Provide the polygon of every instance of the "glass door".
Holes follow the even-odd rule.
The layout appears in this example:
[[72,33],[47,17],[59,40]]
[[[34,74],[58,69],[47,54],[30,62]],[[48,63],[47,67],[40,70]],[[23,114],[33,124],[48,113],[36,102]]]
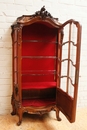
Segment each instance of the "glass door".
[[[78,88],[79,74],[80,56],[80,52],[81,34],[81,28],[80,24],[76,21],[72,20],[69,20],[63,24],[62,25],[59,29],[58,36],[58,58],[57,75],[57,95],[56,102],[58,110],[62,112],[68,119],[71,123],[75,121],[76,110],[77,96]],[[61,32],[65,33],[63,34],[65,35],[61,35]]]

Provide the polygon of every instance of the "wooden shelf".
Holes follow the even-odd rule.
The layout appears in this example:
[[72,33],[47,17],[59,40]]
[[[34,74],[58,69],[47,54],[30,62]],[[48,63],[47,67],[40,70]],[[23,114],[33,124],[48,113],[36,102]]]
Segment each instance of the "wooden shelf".
[[41,89],[52,88],[56,88],[56,82],[28,82],[26,83],[22,83],[22,89]]
[[23,71],[22,72],[22,76],[32,75],[33,76],[38,75],[36,76],[43,75],[55,75],[56,74],[56,70],[25,70]]
[[[59,57],[53,56],[22,56],[22,58],[26,58],[37,59],[43,59],[41,58],[50,59],[48,58],[53,59],[57,59]],[[16,56],[15,58],[17,58]]]
[[34,40],[27,39],[22,41],[24,43],[47,43],[54,44],[58,44],[58,42],[54,41],[42,40],[32,39]]

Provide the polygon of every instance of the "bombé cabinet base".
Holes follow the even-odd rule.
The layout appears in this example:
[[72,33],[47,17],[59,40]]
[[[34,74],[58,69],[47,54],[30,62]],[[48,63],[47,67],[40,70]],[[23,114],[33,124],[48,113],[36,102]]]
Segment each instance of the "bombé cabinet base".
[[[23,114],[27,112],[27,113],[32,114],[37,114],[42,115],[49,112],[53,110],[55,111],[57,120],[60,121],[61,121],[61,118],[59,116],[59,110],[54,103],[54,106],[53,104],[48,106],[36,107],[31,107],[33,106],[29,107],[21,107],[19,102],[18,104],[16,101],[16,104],[14,99],[12,99],[12,105],[13,111],[11,113],[12,116],[17,115],[18,115],[19,119],[18,123],[17,124],[18,126],[21,125],[22,121],[22,118]],[[16,106],[17,104],[17,108]]]

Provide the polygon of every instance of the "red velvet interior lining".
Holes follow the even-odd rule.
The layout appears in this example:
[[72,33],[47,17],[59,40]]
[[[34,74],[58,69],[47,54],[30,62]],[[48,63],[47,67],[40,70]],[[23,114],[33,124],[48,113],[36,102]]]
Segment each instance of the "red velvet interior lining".
[[55,79],[55,75],[43,75],[37,76],[39,75],[34,76],[30,75],[32,76],[27,75],[26,76],[22,76],[22,83],[31,82],[52,82],[53,80],[53,83]]
[[[55,69],[55,65],[54,62],[55,64],[55,59],[51,59],[45,58],[47,59],[22,59],[22,69],[23,71],[28,70],[54,70]],[[44,72],[43,71],[43,73],[44,73]]]
[[[56,43],[52,43],[51,41],[46,42],[42,41],[44,42],[39,41],[37,42],[32,42],[26,41],[28,42],[23,42],[22,49],[23,47],[22,51],[22,55],[25,56],[55,56],[56,50],[55,51],[56,47]],[[57,37],[54,37],[54,41],[55,39]]]
[[[51,28],[43,24],[37,23],[33,24],[32,25],[23,27],[22,49],[22,55],[23,57],[26,56],[26,59],[22,58],[22,73],[24,73],[29,72],[27,75],[22,76],[22,82],[41,82],[54,82],[55,80],[55,74],[50,73],[48,74],[44,74],[44,70],[45,71],[50,70],[54,71],[56,68],[55,63],[56,65],[56,59],[53,57],[52,56],[55,56],[56,58],[56,50],[57,30],[53,28]],[[40,74],[42,73],[38,70],[43,71],[43,74],[41,75],[33,75],[35,74]],[[45,57],[43,58],[38,57],[39,56],[46,56],[46,59]],[[29,71],[33,71],[32,75],[28,75],[28,74],[32,74]],[[38,58],[35,58],[36,55]],[[32,57],[27,57],[30,56]],[[50,55],[51,57],[49,58]]]
[[49,28],[49,27],[43,24],[36,23],[34,24],[33,24],[29,26],[24,26],[23,29],[23,33],[22,37],[23,35],[23,40],[47,40],[48,42],[48,40],[52,42],[54,39],[56,33],[57,35],[57,29],[53,28]]
[[46,106],[44,107],[51,105],[53,105],[54,104],[55,106],[55,101],[57,100],[53,99],[33,99],[31,100],[22,100],[22,105],[24,106],[28,106],[39,107]]
[[[57,29],[49,27],[43,24],[37,23],[36,23],[29,26],[25,26],[23,27],[22,47],[22,68],[21,66],[22,70],[22,89],[41,89],[52,88],[56,87],[56,82],[55,77],[56,77],[55,73],[53,73],[56,69],[56,58],[55,58],[57,53],[56,49],[57,43],[56,45],[57,37]],[[55,104],[55,99],[35,99],[31,100],[27,99],[28,100],[23,100],[22,103],[23,106],[33,106],[37,107],[46,106],[50,105]]]

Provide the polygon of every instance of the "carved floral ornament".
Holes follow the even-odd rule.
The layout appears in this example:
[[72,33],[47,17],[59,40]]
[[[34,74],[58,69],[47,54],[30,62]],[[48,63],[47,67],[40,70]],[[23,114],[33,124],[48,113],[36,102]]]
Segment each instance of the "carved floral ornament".
[[46,20],[44,19],[48,18],[55,22],[56,23],[58,23],[58,18],[53,18],[53,16],[47,11],[46,10],[44,5],[40,10],[41,11],[36,11],[35,14],[31,15],[24,15],[20,17],[17,18],[17,23],[24,23],[28,22],[34,18],[39,17],[43,20]]

